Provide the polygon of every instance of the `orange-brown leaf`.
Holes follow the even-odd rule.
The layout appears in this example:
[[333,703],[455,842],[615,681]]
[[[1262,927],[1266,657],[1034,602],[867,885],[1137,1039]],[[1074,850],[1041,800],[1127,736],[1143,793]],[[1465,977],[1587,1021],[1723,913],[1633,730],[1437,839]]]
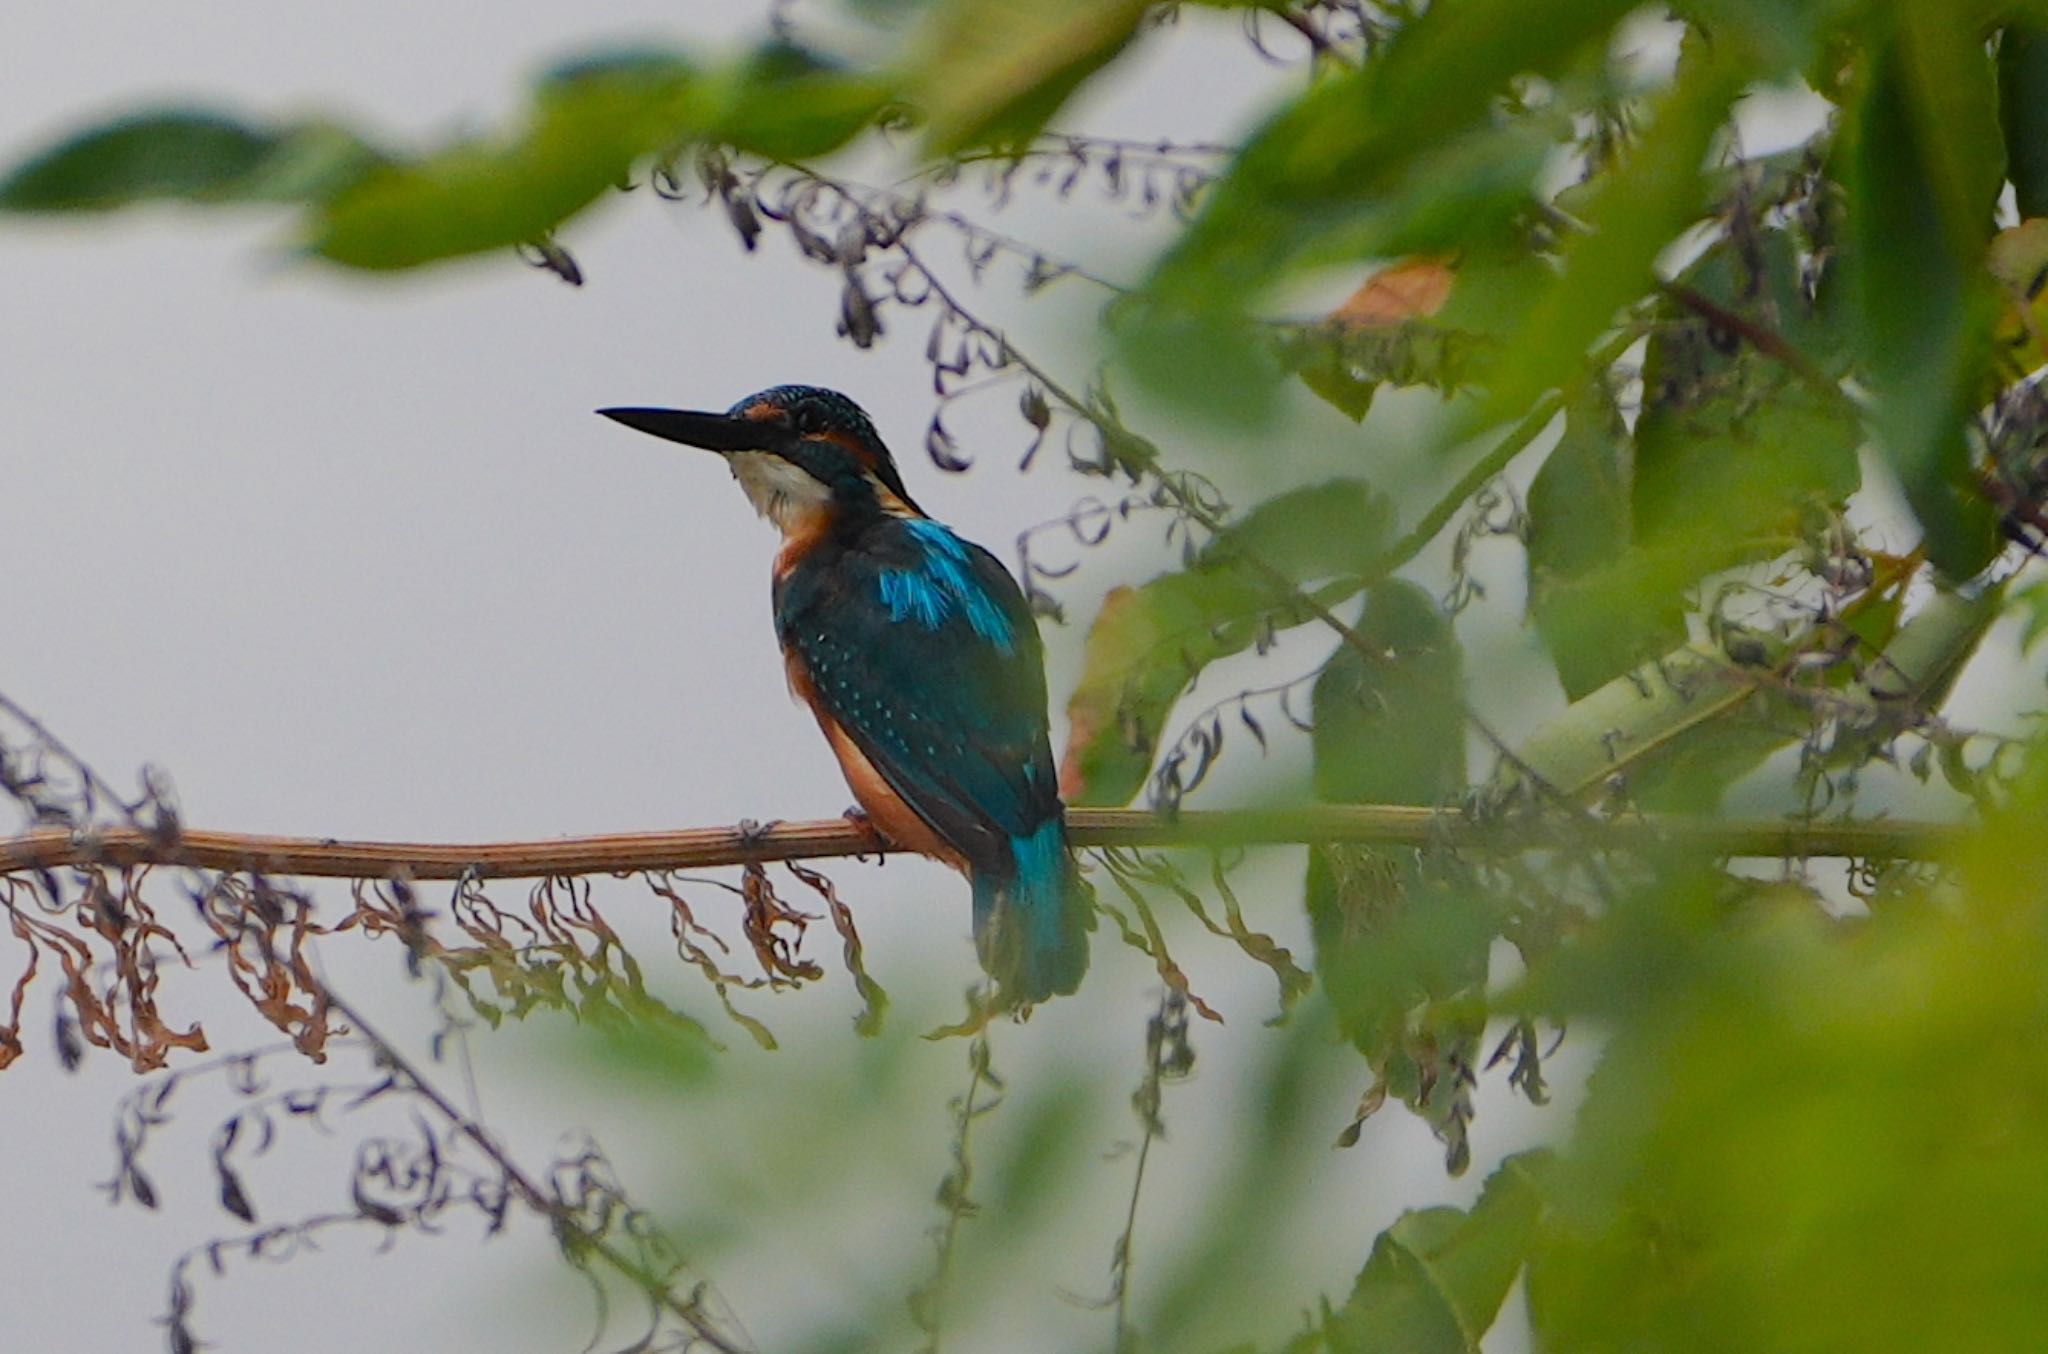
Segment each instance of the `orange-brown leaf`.
[[1328,316],[1331,323],[1343,329],[1354,330],[1396,325],[1408,320],[1433,316],[1443,307],[1457,278],[1454,269],[1443,259],[1424,256],[1402,261],[1376,271],[1341,305]]

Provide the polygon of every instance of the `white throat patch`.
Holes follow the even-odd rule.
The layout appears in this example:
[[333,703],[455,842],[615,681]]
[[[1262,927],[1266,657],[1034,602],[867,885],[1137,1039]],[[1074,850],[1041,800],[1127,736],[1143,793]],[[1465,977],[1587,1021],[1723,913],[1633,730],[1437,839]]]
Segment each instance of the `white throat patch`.
[[829,503],[830,491],[823,483],[787,460],[765,452],[748,451],[729,454],[727,459],[733,475],[758,513],[772,522],[785,534]]

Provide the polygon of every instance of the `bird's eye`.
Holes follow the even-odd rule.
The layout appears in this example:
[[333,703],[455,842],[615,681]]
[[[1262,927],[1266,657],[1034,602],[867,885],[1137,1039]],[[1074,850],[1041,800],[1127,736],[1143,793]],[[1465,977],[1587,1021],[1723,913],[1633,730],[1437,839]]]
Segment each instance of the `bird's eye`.
[[794,425],[800,434],[809,435],[821,432],[825,427],[824,411],[814,403],[804,403],[797,406],[793,413]]

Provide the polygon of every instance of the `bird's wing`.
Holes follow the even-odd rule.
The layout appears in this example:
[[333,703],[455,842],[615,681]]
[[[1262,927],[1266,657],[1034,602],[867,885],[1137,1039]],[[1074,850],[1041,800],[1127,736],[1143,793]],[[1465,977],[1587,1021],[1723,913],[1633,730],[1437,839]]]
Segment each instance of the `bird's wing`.
[[1061,809],[1049,748],[1041,645],[1031,613],[1017,585],[992,555],[926,520],[890,520],[864,533],[858,541],[787,575],[777,588],[777,624],[784,646],[800,665],[821,711],[845,730],[894,792],[945,841],[978,867],[1009,867],[1015,840],[1030,836]]

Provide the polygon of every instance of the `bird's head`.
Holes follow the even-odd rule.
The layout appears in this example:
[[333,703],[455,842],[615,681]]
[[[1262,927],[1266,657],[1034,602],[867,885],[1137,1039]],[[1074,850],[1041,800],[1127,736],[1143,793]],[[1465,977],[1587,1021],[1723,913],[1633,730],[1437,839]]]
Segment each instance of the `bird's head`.
[[754,507],[786,533],[802,528],[823,514],[884,513],[922,515],[907,493],[891,455],[864,411],[847,396],[818,387],[785,384],[748,396],[723,413],[647,408],[606,408],[598,413],[637,430],[722,454]]

